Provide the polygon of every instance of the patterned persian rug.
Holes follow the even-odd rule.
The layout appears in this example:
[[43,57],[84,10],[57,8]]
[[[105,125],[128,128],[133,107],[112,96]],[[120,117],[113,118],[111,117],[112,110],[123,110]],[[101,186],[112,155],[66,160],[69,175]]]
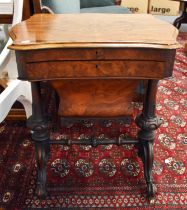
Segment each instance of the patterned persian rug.
[[[87,209],[129,209],[133,210],[140,209],[166,209],[170,210],[181,209],[187,209],[187,99],[187,58],[184,53],[184,49],[180,48],[177,52],[173,78],[161,81],[158,88],[157,105],[157,114],[163,118],[164,122],[158,130],[155,143],[155,157],[153,173],[157,191],[156,199],[154,204],[149,205],[146,196],[146,187],[144,179],[142,164],[140,160],[137,156],[137,150],[131,145],[120,147],[112,145],[95,148],[88,146],[52,146],[52,154],[47,169],[49,196],[43,200],[39,200],[34,194],[36,183],[36,167],[33,144],[31,140],[29,132],[24,122],[3,122],[0,126],[0,209],[14,210],[29,209],[78,209],[82,210]],[[86,138],[93,134],[101,138],[106,137],[120,136],[122,137],[126,135],[135,136],[137,129],[133,120],[127,119],[123,120],[108,120],[97,122],[86,121],[82,120],[68,123],[61,128],[60,132],[53,135],[53,138],[59,139],[74,138]],[[134,116],[141,110],[142,105],[137,103],[134,106]],[[179,40],[182,45],[187,38],[187,34],[180,34]]]

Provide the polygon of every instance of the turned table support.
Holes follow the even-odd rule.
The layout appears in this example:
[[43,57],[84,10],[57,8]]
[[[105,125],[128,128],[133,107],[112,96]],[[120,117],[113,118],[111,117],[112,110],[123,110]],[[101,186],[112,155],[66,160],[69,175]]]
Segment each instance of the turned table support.
[[155,135],[155,131],[161,124],[161,119],[157,118],[155,113],[156,109],[156,96],[158,80],[149,80],[148,83],[147,92],[146,92],[144,101],[143,110],[141,114],[136,118],[136,123],[140,128],[141,129],[138,133],[139,145],[139,155],[143,162],[144,168],[144,174],[147,186],[148,194],[148,196],[150,199],[154,197],[156,190],[153,184],[152,171],[154,155],[153,147],[154,143]]
[[33,115],[28,119],[27,126],[31,129],[32,137],[32,138],[35,144],[35,149],[37,166],[38,170],[38,176],[36,194],[38,196],[41,198],[46,196],[47,195],[46,186],[46,166],[49,156],[50,152],[49,137],[49,128],[48,123],[42,111],[41,101],[40,90],[40,86],[39,82],[32,82],[31,85],[32,89],[33,105],[32,103]]

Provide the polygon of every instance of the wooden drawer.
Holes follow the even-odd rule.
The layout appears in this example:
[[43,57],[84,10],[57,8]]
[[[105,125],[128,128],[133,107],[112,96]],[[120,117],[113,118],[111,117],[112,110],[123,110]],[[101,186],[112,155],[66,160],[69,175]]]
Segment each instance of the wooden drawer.
[[[165,62],[152,61],[146,62],[148,61],[63,61],[65,62],[59,61],[50,61],[48,62],[30,63],[25,65],[25,69],[24,74],[22,71],[22,79],[35,80],[50,80],[64,78],[70,78],[68,79],[77,78],[134,78],[139,78],[137,79],[145,78],[160,79],[166,76],[165,73]],[[171,75],[166,75],[169,76]]]
[[36,81],[41,80],[65,79],[80,78],[86,79],[91,78],[121,78],[148,79],[160,79],[172,76],[173,65],[175,54],[175,50],[171,50],[135,48],[106,49],[104,48],[90,48],[86,49],[60,49],[40,50],[36,51],[32,50],[28,51],[20,51],[16,53],[19,73],[19,79],[24,80]]
[[161,61],[168,61],[168,55],[171,55],[171,50],[156,49],[136,48],[102,48],[88,48],[68,49],[64,48],[66,49],[45,49],[39,50],[21,51],[19,52],[20,56],[22,56],[26,59],[25,62],[28,63],[36,62],[53,61],[78,61],[83,60],[81,61],[87,60],[91,61],[92,60],[145,60],[150,61],[148,60]]

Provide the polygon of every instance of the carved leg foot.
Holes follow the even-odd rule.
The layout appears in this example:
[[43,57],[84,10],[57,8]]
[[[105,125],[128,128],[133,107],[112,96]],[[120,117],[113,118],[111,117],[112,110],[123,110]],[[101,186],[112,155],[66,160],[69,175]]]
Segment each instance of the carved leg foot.
[[37,186],[35,192],[36,196],[40,199],[45,199],[47,195],[46,186],[45,187],[42,183],[38,182],[37,181]]
[[36,192],[36,194],[39,198],[43,198],[47,195],[46,186],[46,166],[50,155],[49,132],[49,124],[48,120],[44,117],[41,104],[40,89],[40,84],[37,82],[32,82],[31,85],[32,89],[33,105],[32,103],[33,111],[33,115],[29,118],[27,122],[27,126],[32,130],[32,138],[35,144],[36,162],[37,162],[38,176]]
[[46,167],[48,159],[48,153],[47,148],[48,150],[48,144],[44,142],[36,142],[35,144],[36,154],[36,158],[38,170],[38,178],[37,182],[36,195],[40,198],[45,198],[47,196],[46,183]]
[[155,200],[155,196],[157,191],[156,187],[152,182],[147,184],[148,198],[150,204],[154,204]]
[[161,119],[157,118],[155,113],[156,101],[156,94],[158,81],[156,80],[149,80],[148,83],[147,92],[146,92],[144,101],[142,114],[141,114],[136,118],[136,122],[137,126],[141,129],[138,133],[139,145],[139,156],[142,160],[144,168],[144,173],[145,179],[147,186],[147,192],[149,200],[152,202],[154,198],[156,191],[156,189],[153,183],[152,171],[154,155],[153,146],[154,145],[155,133],[156,129],[161,125],[162,121]]
[[154,155],[153,148],[153,141],[149,141],[147,142],[142,142],[142,148],[143,150],[142,159],[144,167],[144,174],[147,186],[147,192],[148,198],[152,203],[153,201],[155,196],[156,190],[156,188],[154,184],[153,183],[152,171]]
[[154,117],[149,119],[146,119],[143,115],[139,115],[141,116],[137,117],[136,122],[139,127],[141,127],[142,130],[139,131],[138,136],[139,142],[140,140],[139,147],[139,156],[142,160],[144,168],[144,173],[145,179],[147,186],[147,192],[148,198],[152,203],[154,200],[155,195],[156,191],[156,188],[153,183],[152,171],[154,155],[153,147],[155,134],[155,130],[160,126],[161,122],[158,118]]
[[143,142],[143,141],[137,145],[138,151],[138,155],[141,159],[143,163],[144,170],[144,174],[147,186],[147,196],[150,203],[151,204],[153,204],[155,199],[155,195],[157,190],[156,191],[156,187],[153,183],[152,171],[154,155],[153,150],[153,141],[147,141]]
[[38,172],[37,186],[36,191],[36,195],[40,198],[45,198],[46,194],[47,196],[46,185],[46,168],[47,162],[50,156],[50,149],[49,138],[48,123],[45,121],[37,121],[31,117],[28,121],[28,125],[32,130],[32,138],[35,144],[35,150],[36,160]]

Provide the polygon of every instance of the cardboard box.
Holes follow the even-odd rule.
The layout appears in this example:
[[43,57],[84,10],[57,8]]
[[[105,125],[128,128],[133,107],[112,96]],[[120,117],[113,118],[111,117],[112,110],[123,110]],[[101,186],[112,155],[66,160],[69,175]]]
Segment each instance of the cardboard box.
[[168,15],[173,16],[171,15],[175,16],[179,15],[179,9],[180,3],[175,1],[167,0],[150,0],[149,11],[150,14],[161,15]]
[[122,0],[121,5],[126,7],[129,8],[132,13],[147,13],[148,11],[148,1],[150,0]]

